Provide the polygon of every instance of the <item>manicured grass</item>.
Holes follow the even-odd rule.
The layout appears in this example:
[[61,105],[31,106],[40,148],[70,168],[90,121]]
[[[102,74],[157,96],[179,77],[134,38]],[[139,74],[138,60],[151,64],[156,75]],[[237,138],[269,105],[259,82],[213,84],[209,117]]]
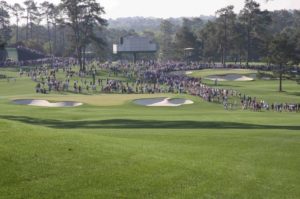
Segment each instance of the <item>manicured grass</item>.
[[[0,198],[139,198],[264,198],[276,199],[300,197],[300,132],[300,113],[255,112],[238,110],[226,112],[221,105],[204,102],[198,97],[183,95],[78,95],[68,93],[61,95],[55,93],[47,95],[34,94],[34,83],[28,78],[24,77],[13,82],[0,81]],[[165,96],[191,98],[196,104],[177,107],[146,107],[134,105],[131,100],[151,96]],[[50,108],[16,105],[10,102],[14,98],[40,98],[52,100],[64,100],[85,101],[83,106],[72,108]],[[269,86],[259,81],[251,82],[224,82],[224,86],[235,86],[235,88],[243,88],[250,92],[257,85],[257,92],[274,99],[277,95],[271,95],[271,82]],[[299,100],[300,96],[283,93],[282,98]]]
[[[168,97],[174,97],[177,95],[167,94],[146,94],[142,95],[136,94],[116,94],[114,95],[110,94],[88,95],[78,95],[74,94],[66,95],[60,95],[56,94],[58,95],[50,95],[52,96],[44,95],[31,95],[26,96],[26,99],[44,99],[52,101],[72,101],[81,102],[85,104],[99,106],[109,106],[122,105],[126,103],[130,102],[136,99],[143,98],[147,98]],[[14,97],[10,99],[24,99],[24,96],[20,96],[18,97]]]
[[194,77],[201,77],[203,78],[207,76],[214,75],[218,75],[235,74],[239,74],[243,75],[252,74],[256,74],[257,72],[256,70],[242,69],[206,69],[204,70],[194,71],[190,71],[193,73],[189,74]]

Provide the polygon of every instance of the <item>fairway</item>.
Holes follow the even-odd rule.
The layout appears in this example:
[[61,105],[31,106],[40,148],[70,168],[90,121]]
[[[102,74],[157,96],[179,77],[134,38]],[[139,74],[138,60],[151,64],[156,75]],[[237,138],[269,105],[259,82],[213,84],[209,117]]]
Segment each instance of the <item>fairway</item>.
[[[83,94],[66,93],[36,94],[34,89],[35,83],[28,77],[18,77],[17,70],[1,69],[1,73],[17,80],[8,81],[4,79],[0,80],[0,198],[143,198],[265,198],[276,199],[300,197],[300,123],[300,114],[293,112],[274,112],[270,111],[254,112],[238,108],[234,110],[224,110],[222,105],[207,102],[198,97],[184,94],[101,94],[97,93]],[[234,87],[250,94],[256,94],[270,100],[276,98],[300,102],[299,85],[288,81],[284,82],[287,92],[279,95],[276,91],[277,82],[268,82],[257,80],[252,82],[222,82],[220,87]],[[191,100],[195,103],[176,107],[147,107],[134,104],[132,100],[158,97],[182,98]],[[15,99],[45,99],[51,102],[62,101],[71,101],[82,102],[83,106],[63,108],[36,107],[11,103]],[[211,74],[219,74],[221,71],[210,71]]]

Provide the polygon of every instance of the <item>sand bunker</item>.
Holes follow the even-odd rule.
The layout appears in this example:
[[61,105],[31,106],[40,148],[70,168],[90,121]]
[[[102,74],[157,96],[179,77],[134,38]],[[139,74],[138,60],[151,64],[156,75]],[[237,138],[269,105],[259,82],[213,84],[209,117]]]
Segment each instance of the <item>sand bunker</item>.
[[186,75],[189,75],[193,73],[192,71],[186,71]]
[[218,80],[216,81],[253,81],[254,79],[255,78],[248,77],[244,75],[234,74],[229,74],[227,75],[215,75],[209,76],[204,79],[206,79],[214,81]]
[[169,98],[151,98],[149,99],[142,99],[134,100],[134,103],[139,105],[146,106],[156,106],[160,107],[167,106],[175,107],[183,105],[191,104],[195,103],[193,101],[185,99],[181,99],[177,98],[173,99]]
[[83,103],[67,101],[61,102],[56,102],[52,103],[46,100],[27,99],[22,99],[20,100],[13,100],[14,103],[22,105],[38,106],[43,107],[72,107],[81,106],[82,104]]

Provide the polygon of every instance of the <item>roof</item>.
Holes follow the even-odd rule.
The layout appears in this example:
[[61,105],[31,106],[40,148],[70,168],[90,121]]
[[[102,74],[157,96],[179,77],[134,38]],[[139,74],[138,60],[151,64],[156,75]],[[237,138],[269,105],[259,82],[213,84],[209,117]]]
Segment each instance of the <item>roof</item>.
[[155,42],[151,39],[147,37],[135,36],[127,36],[125,37],[121,37],[120,39],[120,43],[116,45],[115,43],[114,47],[114,51],[115,53],[122,52],[156,52],[157,50],[157,46]]

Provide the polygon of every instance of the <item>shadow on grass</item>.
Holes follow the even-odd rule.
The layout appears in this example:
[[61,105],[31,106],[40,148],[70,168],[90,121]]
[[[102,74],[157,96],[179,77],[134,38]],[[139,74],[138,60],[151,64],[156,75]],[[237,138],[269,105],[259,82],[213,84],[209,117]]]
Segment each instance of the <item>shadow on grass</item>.
[[288,95],[299,96],[300,96],[300,92],[290,92],[292,93],[288,93]]
[[214,87],[226,87],[230,88],[230,87],[234,88],[238,88],[243,87],[238,85],[225,84],[218,82],[218,83],[216,86],[215,83],[205,83],[209,86]]
[[233,122],[227,122],[205,121],[173,121],[151,120],[140,120],[122,119],[100,120],[90,120],[68,121],[48,119],[41,119],[23,116],[17,116],[1,115],[0,119],[3,119],[12,121],[16,121],[28,124],[44,126],[52,128],[63,129],[75,129],[77,128],[94,129],[151,129],[151,128],[156,129],[162,128],[169,129],[271,129],[294,130],[300,130],[300,126],[288,126],[266,125],[252,124]]

